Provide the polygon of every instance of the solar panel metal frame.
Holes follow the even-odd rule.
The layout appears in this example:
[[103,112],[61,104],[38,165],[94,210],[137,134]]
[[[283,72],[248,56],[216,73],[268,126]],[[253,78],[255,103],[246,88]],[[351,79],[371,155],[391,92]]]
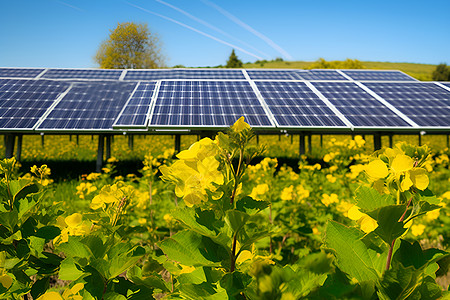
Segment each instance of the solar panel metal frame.
[[[46,72],[47,68],[25,68],[27,67],[18,68],[0,67],[0,78],[3,79],[9,79],[7,78],[14,79],[38,79],[42,74]],[[40,71],[34,73],[33,76],[28,76],[24,75],[18,76],[7,74],[2,74],[3,69],[4,70],[8,70],[22,72],[22,73],[28,71]]]
[[[75,81],[73,80],[82,81],[119,81],[123,73],[127,71],[124,69],[109,69],[87,68],[48,68],[40,77],[44,79],[56,80],[65,81],[63,80]],[[108,73],[110,74],[117,73],[117,78],[111,78],[115,76],[92,76],[78,75],[77,77],[76,73],[84,73],[82,72]],[[69,76],[62,75],[58,76],[57,74],[64,72],[72,72],[76,75]],[[51,76],[52,72],[56,72],[56,75],[52,75]]]
[[[62,99],[67,92],[69,89],[70,91],[70,85],[67,86],[62,88],[61,92],[59,94],[56,98],[52,100],[48,100],[48,102],[52,102],[45,110],[41,115],[42,116],[37,116],[31,119],[35,119],[33,126],[27,127],[15,127],[3,128],[5,127],[0,128],[0,132],[25,132],[34,131],[42,118],[54,105],[56,103]],[[45,80],[39,81],[28,78],[27,79],[17,78],[12,78],[8,79],[0,79],[3,80],[9,80],[24,81],[36,83],[36,84],[40,82],[46,82]]]
[[[56,104],[42,120],[38,126],[34,129],[38,132],[62,132],[66,133],[77,132],[82,132],[83,134],[92,133],[104,133],[123,132],[123,130],[114,129],[112,125],[115,121],[120,111],[120,109],[114,118],[111,118],[111,128],[54,128],[42,127],[45,121],[50,117],[51,113],[58,109]],[[133,85],[131,84],[137,85],[137,82],[128,82],[113,80],[115,81],[100,81],[96,80],[91,82],[75,81],[74,83],[82,84],[80,86],[81,88],[83,84],[89,85],[103,83],[103,84],[110,83],[115,84],[113,83],[118,83],[126,85],[126,84]],[[59,104],[64,101],[64,97],[66,97],[68,93],[66,93],[61,99],[58,103]],[[142,130],[138,129],[134,129],[134,131],[146,131],[146,129]],[[133,91],[135,86],[130,90]],[[126,102],[125,100],[123,106]]]
[[[157,94],[156,92],[155,97],[148,120],[148,129],[160,130],[162,129],[164,130],[173,129],[177,131],[180,130],[190,129],[215,130],[228,128],[231,124],[213,126],[205,125],[178,125],[168,124],[170,125],[153,124],[151,123],[155,115],[155,111],[158,105],[158,101],[162,101],[160,97],[161,89],[162,84],[168,82],[215,82],[219,83],[234,82],[239,82],[248,84],[251,89],[253,94],[260,104],[262,109],[264,110],[264,108],[254,91],[250,83],[246,80],[210,80],[204,79],[206,80],[160,80],[161,84],[158,88]],[[270,124],[271,125],[254,125],[250,124],[252,128],[259,129],[275,129],[275,126],[272,121],[267,114],[260,115],[266,117]],[[245,115],[244,113],[239,116]]]
[[[384,101],[385,101],[391,105],[403,115],[407,117],[406,118],[410,119],[413,124],[415,124],[414,129],[418,129],[430,131],[435,130],[449,130],[450,126],[426,126],[420,125],[405,113],[389,102],[393,100],[390,100],[386,99],[381,95],[375,91],[370,87],[370,84],[377,84],[375,83],[386,84],[393,83],[393,84],[397,83],[409,85],[416,84],[435,85],[449,92],[449,96],[450,94],[450,90],[440,85],[433,82],[410,81],[404,81],[400,82],[392,81],[388,82],[384,81],[380,82],[371,81],[369,82],[359,82],[358,85],[363,86],[367,89],[371,91],[379,97]],[[448,100],[450,103],[450,96]],[[435,100],[438,101],[440,100]],[[450,105],[449,108],[450,110]]]
[[[126,74],[123,78],[124,81],[138,81],[177,80],[181,81],[190,80],[203,80],[208,81],[213,80],[228,81],[245,80],[245,77],[241,69],[216,69],[208,68],[198,69],[180,68],[178,69],[129,69]],[[190,71],[192,73],[218,73],[217,77],[214,75],[208,76],[189,76]],[[144,76],[146,73],[155,75],[160,72],[169,74],[166,76]],[[238,76],[218,76],[222,73],[230,73]],[[142,77],[137,76],[140,72]],[[134,73],[135,75],[131,75]]]

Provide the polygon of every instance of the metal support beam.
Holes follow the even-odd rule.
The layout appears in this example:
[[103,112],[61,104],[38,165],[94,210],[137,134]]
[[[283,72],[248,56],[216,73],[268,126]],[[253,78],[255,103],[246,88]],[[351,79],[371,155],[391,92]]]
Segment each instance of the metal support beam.
[[16,156],[16,160],[20,162],[21,160],[22,145],[23,135],[21,134],[20,133],[17,137],[17,147]]
[[45,145],[45,138],[43,133],[41,133],[41,145],[44,149]]
[[374,145],[374,151],[379,150],[381,149],[382,145],[381,138],[381,134],[379,133],[374,133],[373,137]]
[[419,132],[418,137],[418,145],[421,146],[422,146],[422,136]]
[[310,155],[312,151],[312,134],[308,134],[308,151]]
[[76,145],[79,145],[79,135],[76,135]]
[[299,138],[299,154],[300,156],[305,154],[305,135],[306,134],[300,133]]
[[175,136],[175,153],[179,153],[181,150],[181,136],[182,135],[178,134],[176,135]]
[[15,136],[16,135],[6,134],[5,137],[5,158],[9,158],[13,157],[14,152]]
[[106,160],[110,158],[111,158],[111,135],[106,135]]
[[131,150],[135,149],[134,148],[134,136],[132,135],[128,135],[128,145]]
[[393,146],[393,134],[389,134],[389,148],[392,148]]
[[448,134],[447,137],[447,148],[450,148],[450,138],[448,137],[450,137]]
[[256,142],[258,146],[259,144],[259,135],[256,135]]
[[324,135],[320,134],[320,146],[322,149],[323,145],[323,136]]
[[100,173],[102,169],[103,162],[104,144],[104,135],[99,135],[98,138],[98,148],[97,157],[96,168],[96,172]]

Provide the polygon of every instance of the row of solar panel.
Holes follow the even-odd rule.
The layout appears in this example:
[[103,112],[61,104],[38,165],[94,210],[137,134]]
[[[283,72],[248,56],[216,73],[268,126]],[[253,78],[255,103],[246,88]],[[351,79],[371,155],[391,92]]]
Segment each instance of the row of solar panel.
[[170,69],[148,70],[114,70],[92,69],[40,69],[18,68],[0,68],[0,78],[59,79],[66,79],[73,80],[77,79],[88,80],[124,80],[137,81],[160,80],[247,80],[246,73],[251,80],[304,80],[347,81],[351,80],[360,81],[415,81],[415,79],[399,71],[359,70],[277,70],[248,69],[246,70],[232,69]]
[[124,128],[147,129],[147,127],[187,128],[196,127],[227,127],[241,116],[245,116],[248,123],[253,127],[282,128],[421,128],[450,129],[450,83],[443,84],[419,82],[373,82],[369,83],[349,82],[292,82],[258,81],[253,85],[246,81],[186,81],[128,82],[115,81],[101,82],[77,82],[46,80],[0,79],[0,130],[81,130],[98,131]]

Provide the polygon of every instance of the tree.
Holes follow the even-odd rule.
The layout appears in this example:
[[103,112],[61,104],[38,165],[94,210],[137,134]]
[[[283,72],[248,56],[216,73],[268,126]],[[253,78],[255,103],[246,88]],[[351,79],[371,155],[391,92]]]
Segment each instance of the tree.
[[238,59],[237,55],[235,53],[234,48],[231,53],[229,58],[225,67],[228,68],[242,68],[243,66],[243,65],[242,61]]
[[440,63],[433,72],[432,75],[432,80],[437,81],[450,81],[450,66],[448,66],[444,63]]
[[110,34],[108,39],[102,42],[94,58],[101,68],[110,69],[132,69],[159,68],[164,67],[164,60],[161,54],[161,48],[158,38],[153,34],[151,34],[146,24],[138,24],[131,22],[118,23],[118,25]]

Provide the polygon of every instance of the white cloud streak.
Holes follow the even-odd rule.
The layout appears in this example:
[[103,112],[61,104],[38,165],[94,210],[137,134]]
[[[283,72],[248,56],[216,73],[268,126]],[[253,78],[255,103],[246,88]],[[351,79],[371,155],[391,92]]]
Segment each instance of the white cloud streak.
[[201,19],[196,17],[182,9],[164,1],[160,0],[155,0],[155,1],[160,3],[177,11],[183,14],[189,18],[215,31],[233,40],[238,42],[255,51],[262,55],[266,56],[267,58],[271,58],[268,54],[263,52],[249,44],[239,39],[217,27]]
[[55,2],[56,2],[63,5],[79,11],[81,12],[85,12],[85,11],[75,6],[62,1],[55,0]]
[[190,30],[198,33],[202,35],[218,42],[231,47],[240,51],[256,58],[259,60],[263,60],[261,59],[263,58],[242,48],[222,40],[214,36],[208,34],[204,32],[190,26],[178,21],[171,18],[152,11],[146,9],[128,2],[126,2],[127,4],[143,11],[149,13],[177,24],[186,28]]
[[233,22],[250,32],[264,41],[270,46],[281,54],[281,55],[290,60],[294,59],[293,58],[290,54],[274,42],[269,38],[256,30],[239,19],[227,11],[215,4],[207,0],[202,0],[204,3],[213,8],[229,19]]

